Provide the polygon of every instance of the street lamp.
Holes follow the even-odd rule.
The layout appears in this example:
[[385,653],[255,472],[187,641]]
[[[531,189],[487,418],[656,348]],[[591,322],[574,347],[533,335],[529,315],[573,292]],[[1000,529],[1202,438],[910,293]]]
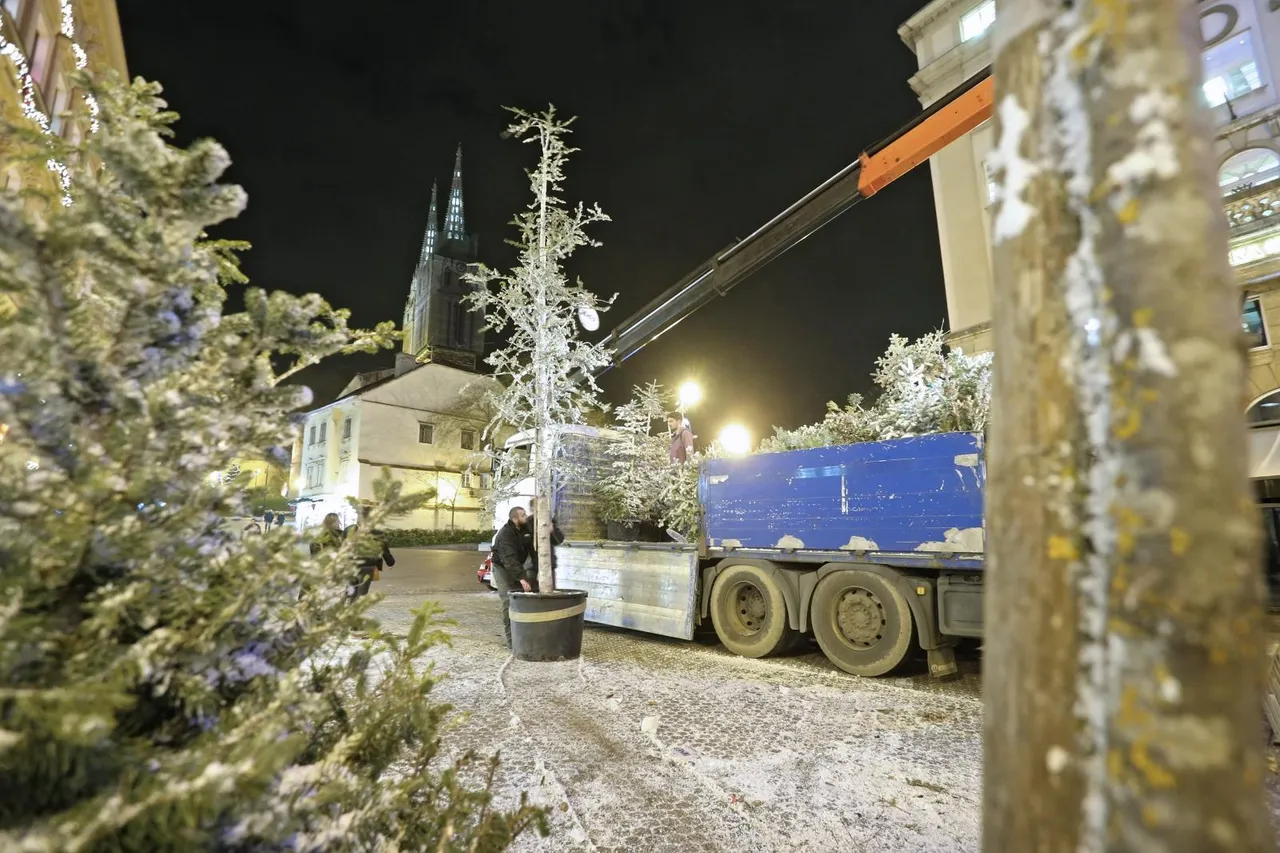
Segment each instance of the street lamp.
[[455,529],[456,505],[457,489],[449,480],[442,480],[438,482],[437,504],[447,504],[451,511],[451,517],[450,530]]
[[682,416],[689,409],[695,406],[702,398],[702,390],[696,382],[692,381],[686,381],[680,387],[678,393],[678,401]]
[[742,456],[748,454],[751,449],[751,436],[747,429],[739,424],[728,424],[721,430],[718,440],[722,450],[730,456]]

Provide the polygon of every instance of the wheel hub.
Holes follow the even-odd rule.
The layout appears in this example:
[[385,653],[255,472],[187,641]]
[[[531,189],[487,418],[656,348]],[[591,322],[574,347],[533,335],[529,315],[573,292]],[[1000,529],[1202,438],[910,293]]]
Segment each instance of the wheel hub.
[[761,630],[764,626],[767,610],[764,595],[755,585],[745,583],[738,586],[734,595],[735,609],[739,622],[744,633],[751,634]]
[[886,623],[884,607],[876,595],[866,589],[852,589],[845,592],[839,600],[836,616],[836,621],[842,635],[855,647],[864,649],[873,647],[883,638]]

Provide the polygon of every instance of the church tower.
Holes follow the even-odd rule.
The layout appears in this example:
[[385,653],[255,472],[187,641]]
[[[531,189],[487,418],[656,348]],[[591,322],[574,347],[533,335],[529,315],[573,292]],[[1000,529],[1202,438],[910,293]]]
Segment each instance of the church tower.
[[437,187],[433,184],[426,229],[404,312],[404,351],[420,362],[443,363],[469,370],[477,370],[484,355],[483,319],[463,298],[477,287],[462,278],[478,258],[476,235],[467,235],[463,200],[462,151],[460,144],[456,154],[451,186],[446,207],[443,231],[439,229]]

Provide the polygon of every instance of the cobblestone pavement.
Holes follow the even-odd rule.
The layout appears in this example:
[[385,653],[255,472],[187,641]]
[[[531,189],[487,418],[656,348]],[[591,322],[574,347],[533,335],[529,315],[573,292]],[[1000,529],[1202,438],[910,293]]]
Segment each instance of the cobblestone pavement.
[[522,791],[552,811],[551,838],[524,837],[515,850],[682,851],[975,851],[980,848],[981,712],[978,661],[970,656],[959,681],[938,684],[919,669],[900,678],[858,679],[836,670],[814,648],[789,657],[757,661],[734,657],[711,639],[683,642],[588,626],[580,661],[536,664],[511,660],[502,641],[497,597],[475,581],[478,553],[405,550],[374,589],[385,596],[373,612],[390,631],[408,627],[412,609],[427,598],[440,602],[455,623],[452,646],[433,650],[431,657],[445,677],[435,695],[466,713],[446,742],[455,755],[468,747],[484,757],[499,751],[503,761],[494,785],[499,805],[514,806]]
[[375,589],[386,597],[373,611],[388,630],[403,629],[423,598],[439,601],[455,622],[452,646],[432,652],[434,664],[447,675],[435,695],[470,715],[447,740],[451,749],[501,754],[503,762],[494,786],[500,803],[515,805],[522,790],[552,810],[553,836],[520,841],[517,850],[682,851],[957,851],[978,850],[981,718],[976,673],[942,687],[919,675],[887,680],[861,680],[837,671],[816,651],[764,662],[737,658],[710,641],[681,642],[588,626],[580,661],[534,664],[511,660],[502,641],[497,597],[476,583],[477,554],[405,550]]

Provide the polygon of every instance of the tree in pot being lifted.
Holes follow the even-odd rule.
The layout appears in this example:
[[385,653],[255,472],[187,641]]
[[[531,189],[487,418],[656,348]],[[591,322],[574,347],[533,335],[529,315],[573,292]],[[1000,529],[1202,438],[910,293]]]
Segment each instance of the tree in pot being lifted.
[[535,507],[539,590],[554,591],[551,557],[552,484],[576,473],[555,453],[555,428],[567,424],[582,424],[591,410],[599,409],[598,389],[591,375],[610,361],[605,348],[578,339],[577,317],[609,307],[576,279],[571,280],[562,265],[578,247],[600,245],[586,234],[585,225],[609,219],[597,206],[569,205],[560,196],[567,157],[576,150],[564,141],[572,120],[560,121],[552,108],[537,114],[508,108],[516,118],[504,134],[541,147],[537,166],[527,171],[533,198],[527,209],[514,218],[520,236],[513,243],[519,250],[518,263],[507,275],[481,265],[466,278],[479,286],[467,298],[473,308],[485,312],[485,329],[508,334],[508,343],[486,359],[505,387],[494,395],[495,413],[490,427],[505,424],[516,430],[536,430],[536,445],[532,463],[535,485]]
[[596,484],[597,513],[610,527],[610,538],[633,540],[641,536],[644,526],[656,529],[662,519],[664,494],[672,475],[666,437],[654,434],[654,425],[663,421],[667,410],[665,393],[660,385],[651,381],[647,386],[637,386],[632,400],[616,410],[613,436],[609,442],[610,472]]

